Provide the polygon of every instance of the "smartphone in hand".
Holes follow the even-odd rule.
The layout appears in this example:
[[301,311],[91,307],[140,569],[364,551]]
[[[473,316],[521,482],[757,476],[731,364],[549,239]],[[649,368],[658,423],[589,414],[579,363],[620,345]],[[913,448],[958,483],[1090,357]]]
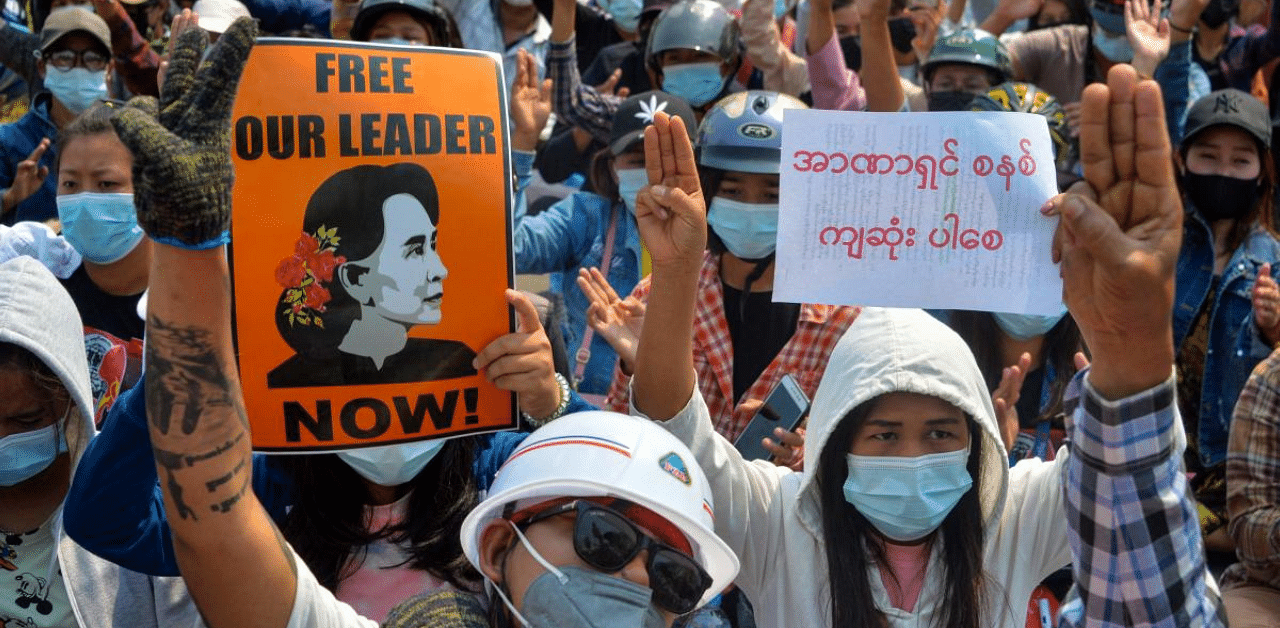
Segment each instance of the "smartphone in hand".
[[770,392],[759,410],[735,442],[735,447],[746,460],[772,460],[772,454],[760,443],[763,438],[775,438],[774,429],[780,427],[787,431],[793,431],[808,414],[810,402],[803,390],[792,375],[786,373]]

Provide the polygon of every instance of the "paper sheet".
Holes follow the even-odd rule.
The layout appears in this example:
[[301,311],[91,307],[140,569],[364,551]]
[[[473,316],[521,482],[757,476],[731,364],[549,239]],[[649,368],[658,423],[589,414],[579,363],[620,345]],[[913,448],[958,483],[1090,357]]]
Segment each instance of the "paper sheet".
[[1035,114],[979,112],[943,113],[878,113],[787,110],[784,124],[775,300],[787,302],[999,311],[1032,314],[1061,313],[1061,280],[1051,258],[1051,243],[1058,220],[1040,215],[1039,208],[1057,192],[1052,146],[1044,118]]

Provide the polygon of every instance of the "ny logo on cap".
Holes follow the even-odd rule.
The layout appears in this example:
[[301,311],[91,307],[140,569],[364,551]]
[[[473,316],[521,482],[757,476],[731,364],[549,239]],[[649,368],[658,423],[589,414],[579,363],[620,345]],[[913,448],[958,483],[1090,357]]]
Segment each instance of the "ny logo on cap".
[[1239,109],[1238,100],[1235,94],[1228,93],[1218,94],[1215,102],[1214,109],[1214,113],[1238,113]]
[[651,95],[649,102],[641,101],[639,103],[641,111],[635,113],[634,116],[647,124],[653,124],[656,114],[665,110],[668,104],[667,100],[659,103],[656,95]]

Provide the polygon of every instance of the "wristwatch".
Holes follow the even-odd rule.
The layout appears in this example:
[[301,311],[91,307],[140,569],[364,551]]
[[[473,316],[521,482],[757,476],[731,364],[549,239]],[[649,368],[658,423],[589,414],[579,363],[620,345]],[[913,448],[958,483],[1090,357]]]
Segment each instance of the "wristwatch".
[[567,379],[559,373],[555,373],[555,378],[558,385],[558,392],[559,398],[558,403],[554,411],[548,416],[541,418],[535,418],[522,411],[521,413],[526,422],[536,428],[541,427],[547,423],[560,417],[564,414],[568,407],[571,395],[571,390]]

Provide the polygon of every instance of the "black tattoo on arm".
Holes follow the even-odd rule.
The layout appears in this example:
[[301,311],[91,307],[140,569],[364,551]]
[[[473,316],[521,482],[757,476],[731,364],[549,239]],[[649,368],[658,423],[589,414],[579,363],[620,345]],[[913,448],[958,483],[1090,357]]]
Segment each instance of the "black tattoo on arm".
[[147,372],[152,381],[147,390],[148,416],[153,426],[162,434],[168,434],[175,418],[180,419],[182,434],[193,434],[206,411],[219,408],[229,409],[233,406],[230,393],[231,384],[223,370],[217,349],[209,331],[201,328],[172,326],[153,315],[148,321],[147,356]]

